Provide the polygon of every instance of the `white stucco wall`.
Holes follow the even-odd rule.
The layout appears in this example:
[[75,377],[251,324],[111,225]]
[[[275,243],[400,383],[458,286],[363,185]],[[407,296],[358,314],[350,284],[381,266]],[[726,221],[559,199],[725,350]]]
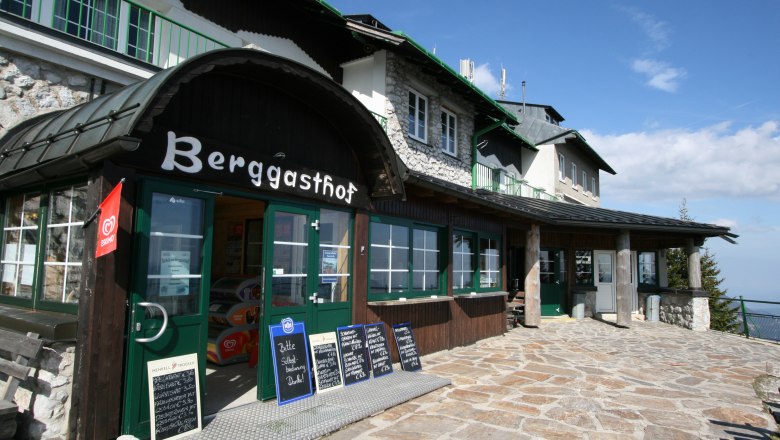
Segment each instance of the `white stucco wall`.
[[542,189],[549,194],[556,195],[557,165],[557,156],[553,145],[537,145],[538,152],[529,151],[524,149],[523,153],[523,166],[524,168],[523,177],[531,186]]
[[349,62],[342,65],[343,71],[343,87],[359,100],[367,109],[379,115],[386,117],[386,106],[387,98],[386,94],[387,68],[386,64],[387,58],[386,51],[379,51],[370,56]]

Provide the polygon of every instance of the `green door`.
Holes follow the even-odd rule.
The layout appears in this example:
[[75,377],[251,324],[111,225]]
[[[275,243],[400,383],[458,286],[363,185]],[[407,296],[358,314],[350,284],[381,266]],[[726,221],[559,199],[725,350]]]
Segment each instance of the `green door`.
[[290,317],[297,322],[304,322],[307,334],[335,331],[336,327],[351,324],[351,271],[352,249],[351,242],[352,216],[350,212],[330,209],[272,204],[266,212],[266,236],[272,239],[266,240],[264,277],[265,289],[265,311],[261,332],[262,362],[259,373],[262,386],[258,388],[259,398],[266,399],[275,397],[275,385],[271,360],[268,326],[280,323],[283,318]]
[[541,249],[540,252],[541,316],[558,316],[564,313],[563,299],[566,291],[565,274],[565,264],[564,251],[560,249]]
[[206,195],[181,188],[159,184],[147,184],[141,198],[136,221],[136,269],[131,293],[124,403],[122,432],[144,438],[150,437],[150,416],[146,365],[148,361],[191,353],[198,354],[201,389],[202,393],[205,375],[208,301],[210,278],[209,262],[211,251],[211,228],[213,213],[213,201]]

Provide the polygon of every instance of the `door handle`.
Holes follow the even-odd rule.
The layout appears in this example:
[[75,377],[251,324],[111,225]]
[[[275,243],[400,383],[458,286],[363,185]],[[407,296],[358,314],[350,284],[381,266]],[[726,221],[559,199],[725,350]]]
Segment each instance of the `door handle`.
[[168,316],[166,311],[164,307],[157,303],[151,302],[138,302],[137,305],[145,308],[152,307],[159,309],[163,315],[163,322],[161,327],[157,334],[151,337],[147,338],[136,338],[135,341],[141,343],[146,343],[153,342],[160,338],[164,332],[167,328],[168,320]]

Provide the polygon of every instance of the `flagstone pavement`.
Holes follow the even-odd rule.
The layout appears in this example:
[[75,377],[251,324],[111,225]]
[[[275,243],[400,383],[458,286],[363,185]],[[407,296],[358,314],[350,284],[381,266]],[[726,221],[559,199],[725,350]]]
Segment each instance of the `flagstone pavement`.
[[757,388],[766,400],[779,400],[780,344],[758,341],[713,331],[697,332],[658,322],[633,321],[630,328],[619,328],[599,320],[544,320],[538,328],[518,327],[501,336],[483,340],[473,345],[423,356],[423,372],[449,378],[452,384],[346,427],[328,436],[329,440],[354,439],[562,439],[764,439],[779,438],[777,425],[757,394]]

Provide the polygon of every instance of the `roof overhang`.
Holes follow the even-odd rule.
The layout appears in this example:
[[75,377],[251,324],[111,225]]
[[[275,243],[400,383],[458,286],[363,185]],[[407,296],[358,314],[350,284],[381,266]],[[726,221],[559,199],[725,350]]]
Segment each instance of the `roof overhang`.
[[209,52],[193,58],[144,80],[70,109],[46,114],[28,120],[12,128],[0,141],[0,190],[32,183],[55,176],[87,169],[97,162],[134,149],[141,138],[152,130],[155,116],[163,112],[170,101],[180,91],[180,86],[217,68],[233,69],[236,75],[272,76],[299,85],[288,91],[300,100],[317,104],[328,103],[321,113],[337,130],[347,133],[354,144],[353,149],[365,176],[371,197],[404,197],[403,177],[406,171],[382,128],[370,112],[355,98],[342,87],[318,72],[288,59],[251,49],[223,49]]

